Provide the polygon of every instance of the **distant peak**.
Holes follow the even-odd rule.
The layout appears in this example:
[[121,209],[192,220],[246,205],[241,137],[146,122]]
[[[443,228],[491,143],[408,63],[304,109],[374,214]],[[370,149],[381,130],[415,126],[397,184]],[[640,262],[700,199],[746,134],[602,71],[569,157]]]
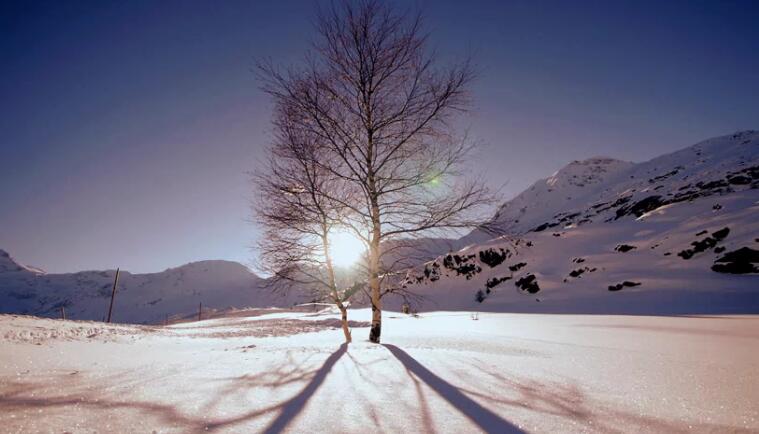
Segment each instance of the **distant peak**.
[[606,176],[631,167],[634,163],[607,157],[597,156],[581,160],[575,160],[566,165],[556,172],[550,177],[546,179],[546,184],[550,187],[556,187],[565,184],[581,187],[591,184],[595,184],[606,178]]
[[163,272],[176,272],[178,271],[188,273],[210,273],[219,272],[226,273],[249,274],[255,275],[248,267],[238,262],[226,260],[202,260],[184,264],[176,267],[171,267]]
[[30,267],[19,264],[6,250],[0,249],[0,272],[11,272],[26,271],[38,274],[44,274],[44,271],[33,267]]
[[625,163],[629,164],[629,162],[609,157],[603,156],[596,156],[581,160],[574,160],[566,166],[578,165],[582,166],[597,165],[609,165],[614,164]]

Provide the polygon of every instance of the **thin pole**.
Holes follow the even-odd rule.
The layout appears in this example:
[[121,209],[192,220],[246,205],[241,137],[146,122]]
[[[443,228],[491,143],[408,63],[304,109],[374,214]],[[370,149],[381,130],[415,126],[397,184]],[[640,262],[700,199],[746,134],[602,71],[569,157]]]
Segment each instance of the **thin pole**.
[[117,269],[112,290],[112,294],[108,313],[107,320],[106,322],[109,323],[111,322],[112,314],[116,289],[119,276],[119,268],[117,268]]
[[64,320],[66,320],[65,307],[63,306],[61,306],[61,312],[63,321]]
[[198,321],[201,321],[202,304],[202,303],[203,302],[199,303],[198,316]]

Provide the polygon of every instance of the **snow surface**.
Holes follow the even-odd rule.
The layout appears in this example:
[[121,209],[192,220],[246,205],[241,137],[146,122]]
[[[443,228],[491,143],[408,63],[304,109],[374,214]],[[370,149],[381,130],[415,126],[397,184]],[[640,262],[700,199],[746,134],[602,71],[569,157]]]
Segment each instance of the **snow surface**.
[[[246,267],[236,262],[215,260],[195,262],[156,273],[134,274],[124,270],[120,271],[114,307],[113,320],[119,322],[146,323],[162,323],[168,318],[197,315],[198,305],[202,303],[205,310],[212,310],[249,307],[291,306],[302,301],[296,294],[278,294],[264,288],[266,281],[257,276]],[[108,310],[116,270],[98,271],[85,271],[74,273],[48,274],[19,265],[6,253],[0,250],[0,313],[17,313],[53,317],[61,317],[61,307],[65,308],[67,318],[91,320],[103,320]]]
[[[599,222],[561,230],[530,233],[516,240],[499,239],[467,248],[453,254],[462,259],[473,258],[446,267],[446,255],[408,273],[406,283],[408,289],[425,300],[416,303],[424,310],[457,309],[509,312],[653,314],[759,313],[759,278],[756,274],[736,275],[713,272],[710,266],[725,253],[715,253],[715,247],[727,252],[747,246],[759,250],[759,190],[754,189],[718,198],[721,210],[713,210],[714,200],[704,199],[690,203],[678,203],[657,209],[636,219],[630,218],[610,224]],[[730,233],[714,247],[685,260],[677,254],[692,247],[692,242],[703,239],[726,227]],[[481,260],[481,253],[491,251],[508,255],[503,262],[492,267]],[[540,289],[535,294],[515,286],[521,279],[532,274]],[[641,284],[611,292],[608,287],[626,281]],[[487,291],[490,279],[505,279]],[[626,252],[616,250],[621,244],[635,248]],[[476,300],[477,291],[485,292],[482,302]],[[582,274],[572,277],[579,269]]]
[[[112,325],[0,314],[0,428],[9,433],[52,432],[385,432],[746,432],[759,432],[759,316],[677,317],[554,315],[483,313],[474,321],[469,312],[435,312],[415,317],[387,312],[381,346],[364,342],[369,329],[354,323],[355,343],[343,347],[335,313],[325,312],[261,311],[248,315],[167,326]],[[368,321],[371,312],[366,309],[352,311],[353,320]]]
[[[410,300],[421,309],[454,309],[511,312],[645,314],[692,314],[759,313],[759,277],[757,273],[727,274],[711,269],[726,254],[743,249],[759,253],[759,132],[747,131],[704,141],[693,146],[637,165],[601,157],[572,163],[549,178],[540,181],[503,206],[494,219],[506,235],[491,240],[494,235],[476,231],[459,241],[468,247],[438,257],[409,271],[401,285],[418,297]],[[389,300],[388,305],[397,308],[403,300]],[[753,268],[759,271],[759,261],[754,259]],[[492,263],[488,257],[503,256]]]
[[[632,163],[601,157],[572,162],[548,178],[540,180],[501,207],[492,219],[502,231],[512,235],[522,234],[538,228],[542,224],[564,226],[571,223],[580,224],[609,218],[603,211],[617,210],[620,206],[611,206],[615,201],[627,199],[631,203],[649,196],[658,195],[667,200],[688,200],[703,197],[727,194],[747,188],[756,188],[757,179],[740,180],[734,173],[753,168],[753,173],[759,172],[759,131],[743,131],[734,134],[712,138],[672,153],[664,155],[642,163]],[[475,231],[460,240],[462,246],[492,239],[492,234]],[[725,185],[708,186],[712,182],[721,182]]]

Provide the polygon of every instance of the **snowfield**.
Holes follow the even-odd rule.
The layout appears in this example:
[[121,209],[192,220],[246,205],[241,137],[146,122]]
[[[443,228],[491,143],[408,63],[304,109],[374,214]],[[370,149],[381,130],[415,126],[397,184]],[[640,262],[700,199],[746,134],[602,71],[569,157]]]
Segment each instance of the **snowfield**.
[[336,313],[271,310],[167,326],[139,326],[0,315],[0,429],[4,432],[369,432],[759,432],[759,316],[678,317],[480,313],[476,321],[469,312],[433,312],[414,317],[386,311],[382,346],[367,343],[369,310],[351,310],[355,343],[343,347]]
[[[384,311],[382,346],[367,343],[370,311],[357,299],[349,313],[355,343],[345,347],[336,311],[293,306],[308,299],[308,288],[274,295],[269,284],[241,264],[225,261],[201,261],[149,274],[121,273],[113,315],[118,324],[50,319],[64,315],[76,320],[100,320],[107,313],[115,274],[114,270],[53,274],[22,265],[0,249],[0,432],[22,433],[229,432],[390,432],[604,432],[759,432],[759,132],[747,131],[708,140],[647,162],[632,163],[601,157],[571,163],[504,204],[492,219],[500,237],[477,230],[458,240],[426,239],[399,242],[395,249],[408,257],[410,266],[386,277],[408,292],[383,299],[385,309],[400,310],[404,302],[418,317]],[[178,322],[195,319],[201,302],[204,321]]]

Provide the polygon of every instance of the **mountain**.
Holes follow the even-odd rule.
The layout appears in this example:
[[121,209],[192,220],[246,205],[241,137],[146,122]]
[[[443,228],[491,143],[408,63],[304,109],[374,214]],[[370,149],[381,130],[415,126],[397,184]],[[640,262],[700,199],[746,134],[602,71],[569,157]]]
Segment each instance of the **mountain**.
[[572,162],[547,179],[540,180],[498,209],[491,226],[497,227],[500,238],[489,232],[475,231],[458,241],[465,248],[439,257],[409,271],[401,284],[412,294],[426,298],[425,308],[509,311],[666,314],[681,313],[759,313],[759,131],[745,131],[704,141],[687,148],[637,164],[604,157]]
[[[615,179],[619,174],[632,168],[636,164],[605,157],[596,157],[580,161],[574,161],[547,178],[537,181],[524,191],[500,207],[489,226],[496,227],[505,233],[521,233],[526,232],[568,209],[580,204],[584,204],[608,187],[609,181]],[[461,239],[459,245],[465,245],[485,241],[492,238],[492,233],[480,231],[475,232]]]
[[[475,231],[458,240],[428,238],[388,243],[387,265],[398,263],[412,267],[399,275],[397,284],[407,290],[406,297],[386,297],[384,307],[397,310],[405,300],[417,309],[484,310],[510,312],[617,313],[644,314],[759,313],[759,131],[745,131],[704,141],[687,148],[639,164],[601,157],[572,162],[548,178],[540,180],[498,209],[489,227],[497,228],[498,238],[491,232]],[[194,314],[200,302],[209,309],[287,306],[309,299],[296,291],[286,296],[273,293],[268,282],[238,263],[225,261],[201,261],[150,274],[121,273],[114,307],[114,322],[158,323],[169,316]],[[107,313],[115,271],[87,271],[65,274],[51,274],[21,265],[0,249],[0,313],[23,313],[57,318],[63,306],[69,318],[101,320]]]
[[[257,276],[242,264],[228,261],[199,261],[156,273],[134,274],[127,271],[120,271],[112,318],[114,322],[145,323],[160,323],[170,316],[183,316],[196,313],[200,302],[205,309],[220,309],[249,307],[288,306],[300,301],[296,294],[286,296],[274,293],[266,287],[266,280]],[[22,266],[12,259],[8,253],[0,250],[0,313],[18,313],[60,318],[62,306],[68,318],[78,319],[101,320],[105,318],[109,305],[116,270],[93,271],[59,274],[46,274],[40,270]]]

